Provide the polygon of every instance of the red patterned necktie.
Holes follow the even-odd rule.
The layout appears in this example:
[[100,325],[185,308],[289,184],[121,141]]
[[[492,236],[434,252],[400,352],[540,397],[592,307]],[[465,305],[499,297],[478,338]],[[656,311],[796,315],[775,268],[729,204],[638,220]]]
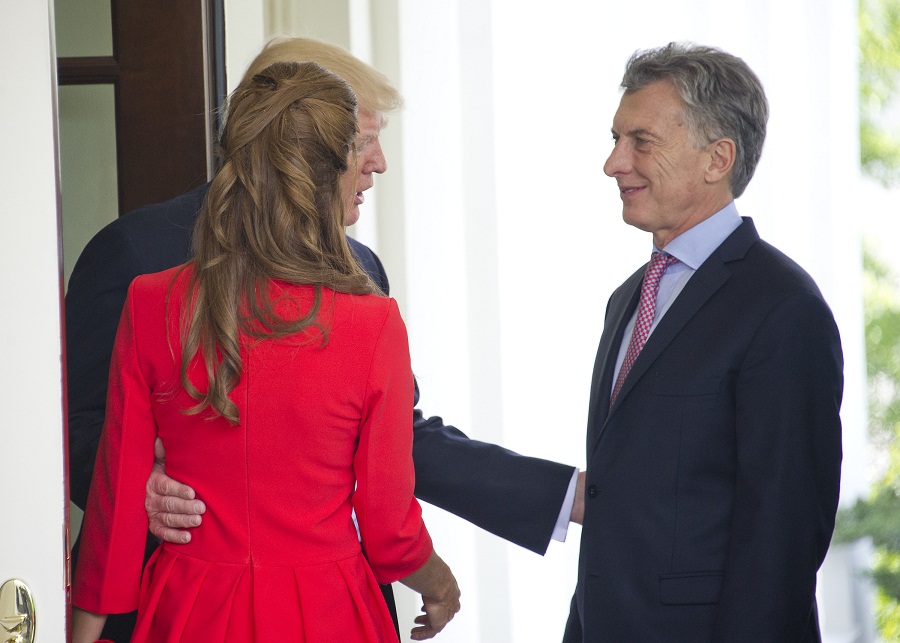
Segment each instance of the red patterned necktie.
[[657,295],[661,279],[670,265],[678,261],[675,257],[663,252],[654,252],[643,279],[640,297],[639,311],[625,357],[616,380],[611,398],[610,405],[614,402],[621,389],[627,375],[647,340],[654,320],[656,305]]

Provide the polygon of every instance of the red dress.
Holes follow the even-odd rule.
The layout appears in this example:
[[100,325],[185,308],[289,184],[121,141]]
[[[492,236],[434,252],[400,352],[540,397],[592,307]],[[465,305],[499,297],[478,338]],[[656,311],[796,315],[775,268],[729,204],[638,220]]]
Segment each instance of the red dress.
[[[179,387],[180,341],[178,326],[187,270],[174,280],[177,269],[137,278],[129,289],[113,352],[106,416],[83,527],[84,538],[73,593],[74,605],[96,613],[140,612],[133,641],[205,643],[263,641],[317,642],[396,641],[396,634],[378,585],[395,581],[423,566],[433,548],[413,494],[412,429],[413,383],[405,328],[394,300],[372,295],[346,295],[324,289],[319,319],[328,330],[328,341],[323,347],[319,330],[281,340],[242,339],[243,374],[231,397],[240,411],[240,425],[181,412],[196,403]],[[188,545],[162,544],[140,575],[148,523],[144,507],[145,487],[152,465],[154,440],[158,434],[166,447],[166,473],[194,488],[208,508]],[[285,295],[280,310],[309,309],[313,288],[274,282],[272,293]],[[202,386],[207,381],[201,360],[193,360],[190,381]],[[362,542],[350,517],[355,508]]]

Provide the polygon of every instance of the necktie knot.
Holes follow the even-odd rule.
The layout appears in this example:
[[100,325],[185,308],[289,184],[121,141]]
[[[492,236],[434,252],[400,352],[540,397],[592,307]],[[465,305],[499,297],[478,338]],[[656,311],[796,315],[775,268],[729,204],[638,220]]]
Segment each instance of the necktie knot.
[[651,274],[656,275],[654,278],[658,281],[672,263],[678,262],[678,259],[667,253],[659,251],[654,251],[651,256],[651,259],[644,277],[645,281],[649,278]]

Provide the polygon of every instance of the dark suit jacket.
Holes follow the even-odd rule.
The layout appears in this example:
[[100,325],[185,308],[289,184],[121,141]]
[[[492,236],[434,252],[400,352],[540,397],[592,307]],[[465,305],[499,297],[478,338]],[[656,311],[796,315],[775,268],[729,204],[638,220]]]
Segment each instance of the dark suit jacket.
[[[143,207],[114,221],[97,233],[81,254],[71,275],[65,302],[70,491],[71,498],[80,508],[85,506],[104,417],[109,364],[117,326],[130,282],[138,275],[161,271],[185,262],[191,255],[191,232],[209,185],[205,185],[167,202]],[[457,515],[505,539],[543,555],[546,550],[574,468],[545,460],[522,456],[495,445],[472,440],[456,428],[444,425],[440,417],[425,417],[421,411],[413,409],[416,497]],[[388,278],[379,259],[368,247],[348,237],[349,244],[365,270],[386,294],[389,290]]]
[[611,408],[612,373],[627,322],[637,306],[643,269],[635,273],[611,297],[594,370],[587,436],[586,504],[577,586],[564,642],[803,642],[820,640],[815,607],[816,572],[824,558],[833,529],[839,491],[841,440],[842,357],[838,332],[829,309],[811,278],[790,259],[760,239],[748,218],[695,273],[650,336]]

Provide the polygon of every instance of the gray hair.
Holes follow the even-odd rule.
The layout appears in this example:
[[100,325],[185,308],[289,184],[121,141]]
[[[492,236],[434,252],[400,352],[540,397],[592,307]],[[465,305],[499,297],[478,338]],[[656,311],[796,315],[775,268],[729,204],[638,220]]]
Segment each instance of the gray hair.
[[668,81],[672,83],[684,106],[684,117],[698,145],[706,145],[720,138],[730,138],[736,145],[736,155],[730,185],[733,196],[740,197],[753,175],[763,148],[769,111],[767,99],[759,79],[742,59],[715,48],[673,42],[663,47],[635,52],[628,61],[621,86],[627,93],[637,91],[657,81]]

